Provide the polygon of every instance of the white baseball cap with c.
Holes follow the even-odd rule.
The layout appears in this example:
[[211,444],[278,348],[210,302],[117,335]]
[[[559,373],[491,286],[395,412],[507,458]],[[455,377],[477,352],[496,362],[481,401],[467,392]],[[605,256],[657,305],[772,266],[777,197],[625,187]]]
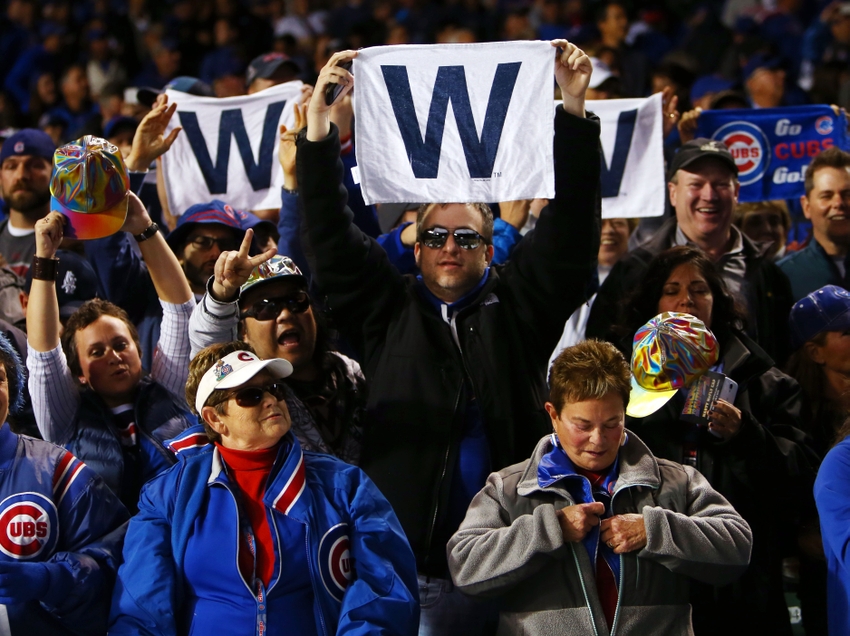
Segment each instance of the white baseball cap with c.
[[244,350],[232,352],[218,361],[211,368],[206,371],[199,384],[195,402],[196,411],[199,415],[207,400],[215,390],[239,387],[261,371],[267,369],[278,379],[287,377],[292,374],[293,368],[290,362],[284,359],[278,358],[262,360],[253,353]]

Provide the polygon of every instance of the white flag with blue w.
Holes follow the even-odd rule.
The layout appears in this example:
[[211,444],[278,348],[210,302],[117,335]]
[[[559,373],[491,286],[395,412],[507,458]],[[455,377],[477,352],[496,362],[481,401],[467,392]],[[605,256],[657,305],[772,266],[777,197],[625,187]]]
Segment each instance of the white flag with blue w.
[[554,129],[551,102],[554,86],[554,49],[547,41],[474,44],[385,46],[363,49],[354,62],[355,90],[354,107],[357,132],[356,150],[362,194],[366,203],[419,201],[434,202],[489,202],[554,197],[553,137]]
[[179,216],[191,205],[221,199],[235,208],[250,210],[280,208],[283,172],[278,161],[279,127],[282,123],[290,129],[294,124],[294,105],[301,97],[302,81],[292,81],[250,95],[227,98],[200,97],[172,90],[166,92],[170,103],[178,103],[176,116],[171,119],[166,134],[178,125],[184,129],[162,161],[168,202],[173,216]]

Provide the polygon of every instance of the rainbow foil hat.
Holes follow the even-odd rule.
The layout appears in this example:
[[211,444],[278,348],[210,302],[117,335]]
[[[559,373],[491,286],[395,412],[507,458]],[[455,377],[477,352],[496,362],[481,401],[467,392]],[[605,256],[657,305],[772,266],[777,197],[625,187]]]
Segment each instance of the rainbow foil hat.
[[79,239],[94,239],[108,236],[120,230],[125,221],[128,205],[129,178],[121,154],[116,146],[101,138],[89,135],[58,148],[54,154],[54,170],[50,181],[51,210],[65,215],[68,221],[65,231],[66,236]]
[[631,393],[626,415],[638,418],[646,417],[661,408],[679,389],[688,387],[718,361],[719,347],[715,337],[702,321],[689,314],[666,312],[655,317],[637,331],[633,340]]

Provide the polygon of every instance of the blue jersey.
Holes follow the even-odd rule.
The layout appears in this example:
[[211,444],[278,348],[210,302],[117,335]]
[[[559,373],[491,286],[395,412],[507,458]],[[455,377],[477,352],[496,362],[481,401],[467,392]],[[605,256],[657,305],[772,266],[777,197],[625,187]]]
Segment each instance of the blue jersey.
[[0,429],[0,561],[35,561],[53,564],[47,593],[41,600],[5,606],[5,617],[0,611],[0,633],[68,635],[69,634],[105,634],[109,610],[110,586],[120,561],[121,544],[129,515],[122,504],[99,477],[68,451],[44,441],[14,434],[6,423]]
[[240,533],[245,531],[246,519],[240,513],[239,488],[229,480],[218,450],[203,441],[197,430],[190,430],[170,445],[180,460],[178,464],[148,483],[141,494],[138,515],[131,520],[113,600],[110,635],[216,633],[274,636],[288,634],[417,634],[419,613],[417,577],[412,552],[391,506],[361,470],[328,455],[303,451],[291,432],[285,438],[271,472],[263,499],[275,547],[275,566],[268,588],[244,577],[239,569]]

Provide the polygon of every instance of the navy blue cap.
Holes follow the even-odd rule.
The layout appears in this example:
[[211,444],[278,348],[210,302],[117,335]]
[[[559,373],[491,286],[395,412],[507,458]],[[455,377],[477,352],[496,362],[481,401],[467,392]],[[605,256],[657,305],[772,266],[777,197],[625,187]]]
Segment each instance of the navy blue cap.
[[200,79],[188,76],[178,76],[168,82],[162,90],[146,87],[139,88],[137,94],[137,98],[140,103],[149,107],[152,107],[158,95],[169,89],[204,97],[215,97],[214,93],[211,87]]
[[240,242],[244,236],[245,230],[234,208],[220,200],[213,201],[194,205],[188,208],[179,218],[176,227],[168,236],[166,240],[169,245],[175,252],[180,248],[195,225],[200,224],[215,224],[224,226],[232,229]]
[[[101,296],[99,280],[93,268],[86,258],[74,252],[65,250],[58,250],[55,255],[59,260],[57,267],[56,291],[60,314],[60,318],[66,319],[78,309],[83,303],[96,297]],[[29,293],[32,285],[32,267],[27,272],[23,290]]]
[[117,116],[109,120],[104,127],[104,132],[103,137],[108,139],[125,130],[131,130],[134,134],[139,124],[137,120],[131,117],[123,116]]
[[850,328],[850,292],[840,287],[833,285],[827,285],[809,294],[794,304],[789,315],[789,324],[791,333],[792,349],[797,349],[820,333],[827,331],[842,331]]
[[731,89],[735,83],[724,78],[713,75],[705,75],[698,78],[691,87],[690,94],[690,99],[692,103],[709,93],[719,93]]
[[52,163],[56,146],[51,137],[39,129],[26,128],[19,131],[7,138],[0,149],[0,166],[8,158],[14,156],[34,156],[41,157]]
[[257,78],[268,79],[284,64],[289,64],[296,75],[301,73],[301,69],[300,65],[287,55],[277,52],[271,52],[259,56],[252,60],[248,67],[246,74],[246,86],[249,86]]
[[770,70],[776,69],[782,67],[782,62],[781,58],[767,55],[762,53],[756,53],[749,58],[742,72],[744,81],[748,80],[757,70],[762,68]]

